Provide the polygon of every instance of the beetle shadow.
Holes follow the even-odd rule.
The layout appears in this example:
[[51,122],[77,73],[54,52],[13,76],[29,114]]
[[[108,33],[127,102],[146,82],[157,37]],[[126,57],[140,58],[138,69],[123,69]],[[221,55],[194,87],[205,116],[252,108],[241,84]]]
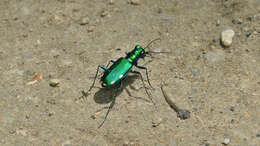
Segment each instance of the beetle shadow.
[[[125,87],[131,86],[129,85],[133,84],[136,79],[140,79],[138,75],[128,75],[122,82],[122,86],[120,90],[120,84],[116,85],[118,86],[110,87],[100,88],[94,95],[94,101],[99,104],[106,104],[112,101],[114,95],[115,96],[119,96],[123,91],[125,89],[129,95],[129,96],[133,97],[135,96],[130,95],[128,89]],[[134,97],[137,98],[142,98],[140,97]]]

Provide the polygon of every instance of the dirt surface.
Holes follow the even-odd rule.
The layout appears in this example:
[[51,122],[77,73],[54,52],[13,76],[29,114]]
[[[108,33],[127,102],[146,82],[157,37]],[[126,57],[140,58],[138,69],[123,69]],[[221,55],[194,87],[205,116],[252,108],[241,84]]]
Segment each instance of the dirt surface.
[[[164,145],[177,146],[202,145],[209,146],[213,145],[255,146],[260,145],[260,30],[260,0],[136,0],[132,2],[120,0],[0,0],[0,7],[0,118],[0,145],[15,145],[19,146],[38,145],[61,145],[65,146],[84,145]],[[81,98],[81,91],[89,88],[92,83],[98,64],[106,65],[109,60],[125,56],[125,52],[131,51],[138,44],[144,46],[157,37],[162,39],[151,45],[150,49],[157,52],[166,51],[171,53],[158,53],[139,61],[139,65],[147,66],[149,72],[149,76],[154,89],[148,89],[156,103],[155,107],[145,93],[140,77],[130,74],[123,83],[123,90],[116,98],[116,102],[102,128],[97,128],[103,120],[114,93],[114,89],[102,89],[99,81],[85,100]],[[190,119],[180,120],[175,112],[166,102],[160,89],[161,82],[166,83],[165,90],[170,97],[178,106],[191,112]],[[232,29],[235,33],[231,47],[226,48],[220,45],[220,33],[226,29]],[[50,86],[51,79],[58,79],[59,84],[55,87]],[[31,82],[36,74],[44,76],[36,82]],[[145,72],[141,70],[142,74],[146,79]]]

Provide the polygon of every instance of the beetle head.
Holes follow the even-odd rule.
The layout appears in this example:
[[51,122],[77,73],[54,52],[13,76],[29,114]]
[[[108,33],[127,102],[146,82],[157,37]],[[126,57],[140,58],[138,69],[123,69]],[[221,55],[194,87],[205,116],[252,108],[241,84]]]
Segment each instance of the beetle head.
[[148,49],[147,51],[144,49],[143,48],[140,56],[140,58],[144,59],[147,54],[149,54],[149,53]]

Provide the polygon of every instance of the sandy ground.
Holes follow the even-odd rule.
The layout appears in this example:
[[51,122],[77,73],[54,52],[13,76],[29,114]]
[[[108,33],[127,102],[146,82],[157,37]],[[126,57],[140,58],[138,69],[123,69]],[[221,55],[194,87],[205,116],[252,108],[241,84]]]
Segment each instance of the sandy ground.
[[[35,145],[39,146],[54,145],[72,146],[79,145],[159,145],[180,146],[203,145],[207,146],[224,145],[223,141],[232,146],[260,146],[260,18],[260,0],[142,0],[132,3],[122,0],[0,0],[0,7],[0,131],[0,146],[7,146],[13,145],[22,146]],[[154,51],[166,51],[170,53],[153,54],[153,58],[149,57],[139,61],[139,65],[143,65],[148,68],[151,82],[155,89],[148,89],[156,103],[155,107],[146,95],[139,77],[129,74],[124,83],[124,89],[116,98],[116,103],[110,113],[103,127],[97,128],[103,120],[114,90],[110,89],[102,89],[99,81],[85,101],[81,97],[81,91],[89,88],[93,81],[97,65],[106,65],[109,60],[125,56],[125,52],[132,50],[137,43],[143,46],[155,38],[162,38],[149,48]],[[181,121],[165,101],[160,88],[162,82],[166,83],[165,90],[170,97],[181,108],[188,109],[191,113],[191,118]],[[231,47],[225,49],[220,43],[220,33],[227,28],[233,29],[235,33]],[[36,74],[42,74],[43,78],[31,85],[27,85]],[[52,79],[58,79],[60,83],[56,88],[49,85]],[[159,124],[153,128],[153,123]]]

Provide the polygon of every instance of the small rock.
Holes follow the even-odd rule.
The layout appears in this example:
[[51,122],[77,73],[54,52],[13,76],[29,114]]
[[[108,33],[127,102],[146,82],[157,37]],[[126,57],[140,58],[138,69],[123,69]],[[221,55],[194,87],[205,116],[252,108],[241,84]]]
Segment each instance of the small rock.
[[256,27],[255,30],[256,32],[260,33],[260,26],[258,27]]
[[51,99],[46,101],[48,102],[47,103],[55,105],[56,104],[56,100],[55,99]]
[[101,14],[101,17],[104,17],[108,15],[108,11],[104,10],[103,10]]
[[161,124],[163,120],[160,118],[156,121],[153,121],[152,123],[152,127],[156,127],[160,125]]
[[250,33],[250,32],[246,34],[246,37],[249,38],[251,37],[252,33]]
[[140,5],[140,0],[130,0],[130,4],[135,5]]
[[42,43],[40,42],[42,41],[38,40],[35,42],[39,45]]
[[80,92],[84,95],[82,96],[86,96],[90,93],[89,92],[88,90],[84,90]]
[[84,17],[80,19],[79,23],[80,25],[84,25],[89,24],[89,18],[88,17]]
[[48,115],[50,117],[54,115],[54,112],[49,112]]
[[91,117],[94,121],[96,119],[96,115],[91,115]]
[[26,119],[30,119],[30,116],[28,115],[25,116]]
[[27,136],[28,130],[22,129],[24,128],[20,128],[16,130],[16,133],[23,136]]
[[177,117],[181,119],[181,120],[185,120],[190,118],[190,111],[189,111],[185,109],[180,109],[177,114]]
[[124,146],[128,146],[129,145],[129,141],[125,141],[123,145]]
[[253,31],[252,33],[253,35],[257,35],[259,33],[257,31]]
[[228,145],[230,143],[230,139],[229,138],[225,138],[223,142],[224,145]]
[[234,112],[235,111],[235,107],[233,106],[231,106],[230,109],[230,111]]
[[62,146],[70,146],[71,144],[71,142],[72,141],[68,140],[64,142],[63,141]]
[[232,21],[233,24],[242,24],[243,23],[242,19],[238,18],[233,18]]
[[249,28],[248,27],[244,27],[241,29],[245,32],[248,32],[249,30]]
[[217,26],[221,25],[220,24],[220,20],[217,20],[216,25]]
[[114,3],[114,0],[110,0],[109,3],[111,5],[115,4]]
[[95,26],[89,26],[87,29],[88,32],[93,32],[95,28]]
[[64,20],[60,17],[61,16],[56,15],[55,16],[54,14],[53,19],[55,23],[59,23],[60,22]]
[[11,134],[15,134],[16,132],[16,130],[14,129],[12,129],[8,132]]
[[31,132],[31,136],[38,137],[39,135],[39,131],[35,130],[32,130]]
[[50,82],[50,86],[55,87],[59,85],[60,84],[60,80],[56,79],[51,79]]
[[221,34],[221,38],[222,46],[223,44],[226,48],[227,47],[231,46],[232,42],[232,38],[234,37],[235,33],[232,29],[226,29],[228,30],[224,30]]
[[162,8],[158,8],[158,9],[157,13],[160,14],[163,12]]
[[51,50],[50,54],[55,58],[59,57],[60,56],[60,52],[55,48],[56,49]]
[[195,68],[191,70],[193,76],[200,76],[200,69],[199,68]]

